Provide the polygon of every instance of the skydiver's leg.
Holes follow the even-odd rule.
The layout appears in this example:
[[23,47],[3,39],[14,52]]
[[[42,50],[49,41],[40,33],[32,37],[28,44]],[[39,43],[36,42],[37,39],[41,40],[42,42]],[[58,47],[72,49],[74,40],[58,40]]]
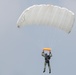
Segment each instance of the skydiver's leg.
[[44,71],[42,72],[45,72],[46,68],[46,61],[44,64]]
[[50,61],[49,63],[48,61],[49,73],[51,73]]

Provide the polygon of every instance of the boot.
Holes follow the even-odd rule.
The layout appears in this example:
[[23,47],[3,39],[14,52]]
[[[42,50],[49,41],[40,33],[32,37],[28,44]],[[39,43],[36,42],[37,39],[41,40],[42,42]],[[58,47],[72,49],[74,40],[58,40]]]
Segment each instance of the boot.
[[43,72],[44,74],[45,71],[45,67]]
[[48,72],[51,73],[51,71]]

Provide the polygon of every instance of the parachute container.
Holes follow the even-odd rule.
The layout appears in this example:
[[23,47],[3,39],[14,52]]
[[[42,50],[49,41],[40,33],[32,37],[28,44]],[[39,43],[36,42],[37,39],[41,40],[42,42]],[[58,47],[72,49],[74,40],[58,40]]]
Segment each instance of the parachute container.
[[22,14],[20,16],[17,22],[17,26],[20,27],[26,25],[34,25],[32,24],[40,25],[53,26],[63,30],[68,33],[70,33],[73,26],[74,20],[75,18],[74,13],[66,8],[52,5],[49,4],[45,5],[47,4],[42,4],[40,5],[34,5],[24,10]]
[[44,51],[51,51],[53,49],[49,48],[43,48]]

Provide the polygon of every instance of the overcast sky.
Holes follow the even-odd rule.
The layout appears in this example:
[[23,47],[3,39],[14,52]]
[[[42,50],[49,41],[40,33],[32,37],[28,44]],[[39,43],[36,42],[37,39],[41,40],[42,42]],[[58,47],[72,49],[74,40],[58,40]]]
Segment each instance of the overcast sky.
[[42,48],[47,47],[51,47],[52,49],[52,54],[53,56],[51,60],[51,65],[52,71],[51,75],[76,75],[76,22],[74,22],[74,25],[70,34],[68,34],[61,30],[54,28],[50,27],[44,27],[32,25],[33,26],[25,26],[22,28],[18,29],[16,25],[16,23],[18,19],[21,14],[26,8],[35,4],[50,4],[57,5],[63,7],[65,7],[69,9],[75,13],[76,15],[76,0],[0,0],[0,75],[44,75],[45,74],[49,75],[48,68],[48,66],[45,73],[43,73],[44,63],[44,58],[41,56]]

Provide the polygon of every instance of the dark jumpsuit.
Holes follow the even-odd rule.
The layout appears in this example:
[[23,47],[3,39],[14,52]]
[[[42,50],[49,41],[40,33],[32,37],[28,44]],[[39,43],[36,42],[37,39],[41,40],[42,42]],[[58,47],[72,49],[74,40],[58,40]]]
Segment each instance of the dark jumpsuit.
[[52,56],[51,52],[49,52],[49,55],[47,55],[43,52],[42,51],[42,55],[45,59],[44,67],[44,71],[42,72],[45,72],[46,68],[46,64],[48,64],[49,69],[49,73],[51,73],[50,61],[49,61]]

